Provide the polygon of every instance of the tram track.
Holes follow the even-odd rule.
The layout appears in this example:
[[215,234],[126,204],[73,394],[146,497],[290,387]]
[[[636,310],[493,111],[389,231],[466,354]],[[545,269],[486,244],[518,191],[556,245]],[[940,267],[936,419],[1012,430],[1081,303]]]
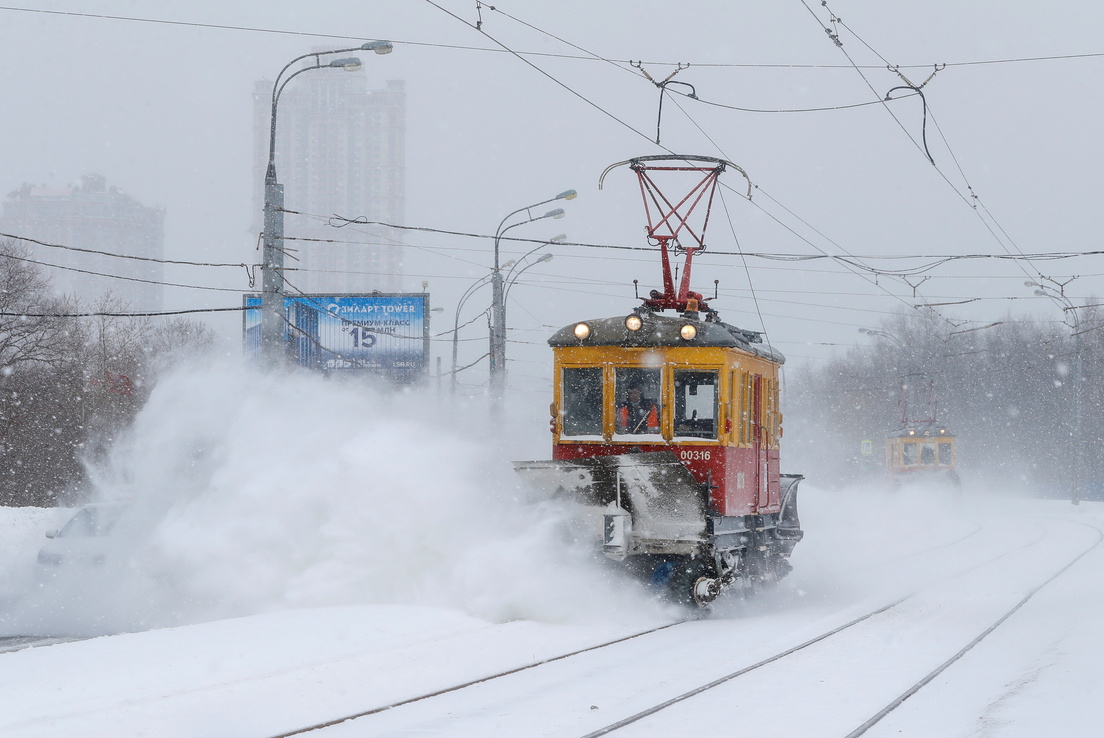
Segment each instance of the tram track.
[[687,618],[637,632],[615,639],[539,660],[513,668],[433,691],[372,708],[361,712],[333,719],[272,736],[269,738],[288,738],[327,728],[349,721],[381,713],[396,708],[459,691],[468,688],[583,654],[592,652],[675,627],[684,623],[694,620],[694,618]]
[[[1094,526],[1078,523],[1093,530],[1097,536],[1095,541],[1042,580],[1017,602],[993,620],[967,644],[922,677],[853,730],[845,734],[844,738],[859,738],[950,667],[969,653],[1040,592],[1101,544],[1104,539],[1104,532]],[[909,595],[854,619],[847,623],[808,640],[791,648],[690,690],[603,727],[585,734],[580,738],[595,738],[613,733],[764,667],[805,650],[898,607],[911,599],[915,595]],[[964,570],[960,575],[1015,553],[1010,551]],[[1020,548],[1037,545],[1039,539]]]
[[1053,582],[1104,541],[1104,532],[1094,526],[1085,526],[1092,528],[1098,536],[1095,542],[1030,591],[1017,603],[956,653],[915,683],[844,738],[857,738],[863,735],[871,728],[899,707],[908,699],[979,645],[982,641],[1015,614],[1039,592]]
[[[321,730],[352,720],[373,716],[401,707],[455,693],[558,662],[564,661],[673,628],[700,619],[687,618],[626,636],[539,660],[520,666],[354,713],[270,736],[270,738],[288,738]],[[585,738],[607,734],[678,703],[792,655],[855,627],[910,600],[916,594],[909,594],[872,609],[848,621],[773,655],[703,685],[594,732],[586,734]],[[958,571],[954,576],[960,576],[1036,544],[1045,539],[1045,532],[1040,531],[1038,535],[1013,549],[978,562],[967,568]],[[935,551],[949,548],[972,537],[982,530],[982,526],[976,524],[972,530],[952,540],[909,554],[905,558],[911,558]]]

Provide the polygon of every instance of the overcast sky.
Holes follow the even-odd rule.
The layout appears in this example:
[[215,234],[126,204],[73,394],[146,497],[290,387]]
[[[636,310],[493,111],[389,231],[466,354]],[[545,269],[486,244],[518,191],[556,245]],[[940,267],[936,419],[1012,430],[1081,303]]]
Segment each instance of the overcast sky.
[[[373,89],[403,79],[408,93],[406,225],[487,235],[508,212],[574,187],[566,219],[528,224],[511,234],[540,240],[565,232],[572,243],[643,246],[644,217],[637,185],[628,168],[613,171],[598,191],[598,177],[608,165],[635,156],[670,152],[722,157],[744,168],[755,185],[750,203],[738,172],[725,173],[724,206],[715,206],[707,243],[716,253],[699,259],[694,288],[709,294],[720,279],[718,309],[727,321],[766,333],[792,363],[819,361],[868,339],[857,332],[915,304],[983,299],[938,309],[948,318],[973,328],[1015,314],[1057,321],[1061,312],[1022,283],[1041,274],[1065,282],[1074,300],[1102,294],[1098,257],[1039,262],[957,260],[902,279],[828,261],[787,262],[732,254],[852,255],[875,269],[913,269],[927,261],[870,258],[891,256],[1038,253],[1099,250],[1101,78],[1104,44],[1098,39],[1104,8],[1086,1],[1047,5],[991,0],[962,3],[790,0],[665,2],[508,0],[478,9],[475,0],[376,0],[372,2],[143,2],[119,0],[30,1],[0,9],[0,70],[5,107],[0,194],[27,182],[65,184],[96,171],[144,204],[164,207],[169,258],[254,263],[251,94],[255,79],[270,79],[290,60],[317,47],[341,48],[380,38],[395,42],[394,54],[362,57]],[[530,268],[510,295],[511,382],[546,375],[548,327],[628,311],[634,306],[632,279],[655,287],[659,272],[655,254],[557,245],[553,261]],[[434,334],[451,329],[457,299],[491,264],[490,240],[411,232],[404,289],[417,292],[426,280],[435,305]],[[167,281],[248,291],[244,269],[169,268]],[[171,289],[167,308],[240,306],[234,292]],[[681,65],[664,103],[659,145],[655,144],[659,91],[630,61],[661,81]],[[922,83],[940,67],[923,89],[927,115],[918,96],[872,105],[897,86]],[[486,347],[478,320],[461,335],[472,360]],[[472,299],[460,322],[482,310],[490,294]],[[211,323],[233,335],[238,319],[218,316]],[[504,260],[530,247],[509,245]]]

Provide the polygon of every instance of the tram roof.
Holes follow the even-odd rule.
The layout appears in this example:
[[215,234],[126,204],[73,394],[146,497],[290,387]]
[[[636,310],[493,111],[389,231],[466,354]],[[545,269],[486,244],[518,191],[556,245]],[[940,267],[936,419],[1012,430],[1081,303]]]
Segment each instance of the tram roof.
[[[740,349],[780,364],[786,360],[781,353],[762,342],[762,334],[736,327],[719,320],[705,320],[686,313],[676,317],[663,315],[646,310],[637,310],[626,315],[577,321],[556,331],[547,341],[553,347],[615,346],[628,348],[667,347],[716,347]],[[629,330],[625,321],[632,315],[640,316],[643,326],[635,331]],[[581,340],[575,336],[575,327],[584,322],[590,329],[589,337]],[[683,339],[681,329],[688,324],[696,327],[696,336],[690,340]]]

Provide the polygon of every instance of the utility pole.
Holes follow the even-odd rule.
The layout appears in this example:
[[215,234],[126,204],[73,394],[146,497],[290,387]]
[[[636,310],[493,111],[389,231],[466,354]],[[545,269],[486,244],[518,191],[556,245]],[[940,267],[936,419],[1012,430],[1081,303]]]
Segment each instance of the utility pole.
[[[275,368],[284,365],[287,349],[284,304],[284,188],[277,180],[275,161],[277,109],[281,93],[291,79],[302,73],[317,69],[331,68],[355,71],[361,68],[361,60],[356,57],[340,58],[323,65],[321,55],[362,51],[372,51],[377,54],[391,53],[393,46],[389,41],[370,41],[358,47],[309,53],[297,57],[283,67],[274,81],[271,102],[269,153],[265,177],[263,223],[261,338],[261,357],[265,368]],[[315,61],[313,65],[304,67],[284,76],[294,63],[311,58]]]
[[1081,318],[1075,311],[1079,309],[1065,293],[1064,288],[1078,277],[1072,277],[1063,283],[1051,278],[1040,276],[1040,279],[1053,284],[1045,284],[1031,280],[1024,282],[1025,286],[1036,288],[1035,295],[1048,297],[1060,305],[1065,315],[1063,322],[1070,328],[1074,344],[1074,374],[1073,412],[1071,435],[1071,444],[1073,448],[1073,479],[1070,500],[1073,505],[1079,505],[1082,495],[1084,456],[1084,444],[1082,416],[1083,383],[1082,340]]

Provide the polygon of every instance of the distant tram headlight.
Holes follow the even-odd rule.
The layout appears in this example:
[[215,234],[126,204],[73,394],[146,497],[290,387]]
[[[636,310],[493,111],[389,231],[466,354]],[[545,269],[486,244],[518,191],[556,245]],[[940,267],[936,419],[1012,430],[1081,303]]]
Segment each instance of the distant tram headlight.
[[633,314],[626,317],[625,324],[626,328],[631,331],[637,331],[642,327],[643,323],[641,318],[637,314]]
[[697,332],[696,326],[689,324],[685,324],[680,329],[680,334],[681,338],[687,341],[693,340],[696,336]]
[[574,328],[574,335],[579,340],[584,340],[589,337],[591,330],[588,324],[584,323],[578,323]]

